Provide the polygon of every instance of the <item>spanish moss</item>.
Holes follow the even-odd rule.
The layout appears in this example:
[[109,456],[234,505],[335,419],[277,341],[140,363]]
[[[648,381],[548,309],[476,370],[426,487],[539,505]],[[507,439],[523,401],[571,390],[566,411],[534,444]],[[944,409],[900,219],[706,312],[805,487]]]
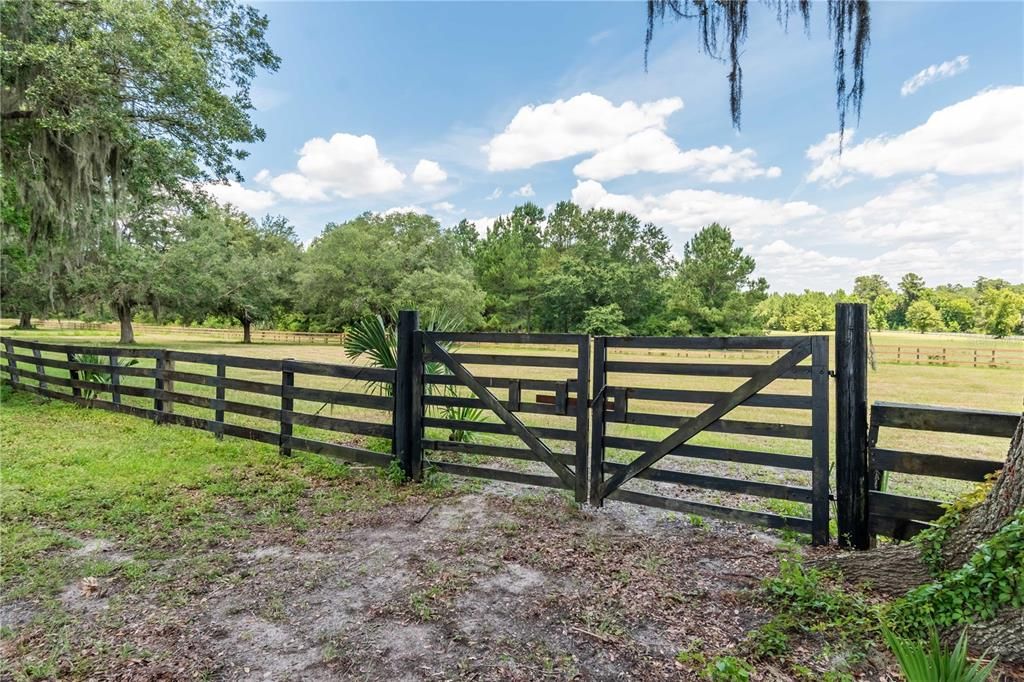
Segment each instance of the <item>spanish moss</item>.
[[[730,108],[733,126],[739,130],[741,126],[743,75],[740,59],[742,48],[748,34],[749,0],[648,0],[644,61],[646,70],[656,23],[664,23],[665,18],[689,20],[697,20],[700,49],[708,55],[729,65],[727,77],[730,85]],[[833,40],[833,66],[835,74],[836,103],[841,143],[844,135],[848,113],[852,110],[859,119],[865,86],[864,69],[870,38],[869,0],[827,0],[827,10],[829,33]],[[810,0],[762,0],[763,4],[774,8],[778,23],[787,31],[791,14],[796,13],[802,18],[805,32],[810,32]]]

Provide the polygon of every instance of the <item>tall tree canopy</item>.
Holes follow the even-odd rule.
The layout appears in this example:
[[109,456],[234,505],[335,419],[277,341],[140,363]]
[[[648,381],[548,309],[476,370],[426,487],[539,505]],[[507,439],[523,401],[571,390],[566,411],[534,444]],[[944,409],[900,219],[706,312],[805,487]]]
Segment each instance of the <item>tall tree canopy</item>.
[[[696,20],[701,50],[714,58],[729,64],[730,106],[734,128],[740,128],[743,85],[743,72],[740,62],[743,45],[747,38],[750,0],[647,0],[647,30],[645,40],[645,66],[647,62],[656,24],[666,19]],[[859,118],[865,88],[864,67],[870,39],[870,10],[868,0],[827,0],[828,27],[833,40],[833,65],[836,79],[835,86],[840,135],[845,131],[847,114],[852,108]],[[762,4],[775,11],[779,23],[787,30],[790,15],[798,12],[804,23],[805,31],[809,31],[811,0],[762,0]]]
[[[251,7],[224,0],[25,0],[0,4],[2,91],[0,150],[5,176],[13,180],[16,201],[27,210],[32,241],[68,234],[84,245],[88,226],[115,224],[125,193],[143,198],[155,194],[183,197],[193,193],[197,182],[238,178],[234,163],[247,154],[238,145],[263,139],[264,132],[250,121],[250,85],[259,69],[276,69],[279,60],[264,39],[267,19]],[[109,219],[97,221],[97,211]]]

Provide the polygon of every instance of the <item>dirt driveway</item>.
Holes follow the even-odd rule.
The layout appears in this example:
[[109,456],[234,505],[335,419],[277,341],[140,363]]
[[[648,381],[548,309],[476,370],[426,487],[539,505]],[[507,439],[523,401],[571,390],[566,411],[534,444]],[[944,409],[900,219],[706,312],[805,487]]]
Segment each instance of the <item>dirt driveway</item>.
[[[728,654],[743,643],[746,633],[770,617],[746,591],[772,571],[784,550],[774,537],[746,528],[701,522],[612,503],[604,510],[578,510],[559,493],[494,487],[440,501],[418,501],[334,520],[303,532],[257,535],[198,557],[166,560],[142,590],[117,577],[69,585],[60,599],[71,644],[91,660],[108,662],[92,669],[103,679],[376,680],[466,679],[699,679],[699,671],[675,658],[680,651]],[[32,646],[31,607],[10,603],[4,615],[15,636],[6,639],[7,655]],[[131,559],[108,542],[89,542],[76,551],[114,562]]]

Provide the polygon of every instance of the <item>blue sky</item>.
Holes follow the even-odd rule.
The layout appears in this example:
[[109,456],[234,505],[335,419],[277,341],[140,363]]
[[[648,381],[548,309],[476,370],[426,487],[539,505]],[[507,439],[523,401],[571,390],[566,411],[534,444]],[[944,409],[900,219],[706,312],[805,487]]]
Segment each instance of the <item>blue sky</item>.
[[850,288],[855,274],[878,272],[893,280],[913,269],[931,283],[970,282],[980,274],[1024,281],[1023,165],[1024,161],[1024,3],[887,2],[875,0],[863,114],[841,157],[835,155],[834,78],[824,4],[813,5],[809,39],[797,19],[785,34],[767,8],[755,3],[744,59],[743,131],[731,128],[725,66],[698,52],[694,24],[669,23],[657,29],[647,73],[643,67],[643,3],[298,3],[257,3],[270,19],[269,40],[283,60],[279,72],[258,77],[254,87],[255,119],[268,135],[242,164],[243,185],[210,188],[215,195],[257,216],[268,212],[287,216],[307,242],[329,222],[340,222],[363,212],[406,208],[431,214],[447,225],[467,217],[483,232],[493,219],[527,199],[547,208],[560,200],[631,211],[663,227],[680,254],[685,241],[702,225],[716,220],[732,227],[737,241],[753,255],[775,291]]

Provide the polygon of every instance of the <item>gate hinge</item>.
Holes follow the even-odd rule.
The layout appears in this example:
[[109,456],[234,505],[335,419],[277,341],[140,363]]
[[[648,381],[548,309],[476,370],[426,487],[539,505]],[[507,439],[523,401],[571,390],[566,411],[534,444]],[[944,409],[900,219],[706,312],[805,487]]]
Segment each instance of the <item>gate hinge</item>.
[[836,377],[836,373],[835,370],[828,370],[827,375],[834,378]]

